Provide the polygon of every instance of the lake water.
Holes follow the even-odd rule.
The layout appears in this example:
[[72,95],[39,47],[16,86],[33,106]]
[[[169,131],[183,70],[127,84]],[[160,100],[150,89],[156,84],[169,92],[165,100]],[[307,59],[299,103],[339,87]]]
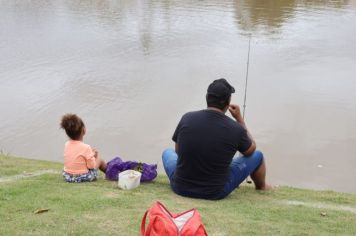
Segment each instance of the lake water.
[[171,137],[181,116],[186,112],[205,108],[205,95],[208,84],[218,78],[223,77],[236,87],[237,92],[231,100],[239,105],[243,102],[248,44],[251,35],[250,65],[246,114],[247,125],[267,159],[269,179],[271,183],[316,189],[327,189],[356,193],[356,1],[304,1],[292,0],[276,1],[272,0],[220,1],[216,0],[188,1],[93,0],[89,1],[69,0],[38,1],[0,0],[0,149],[4,153],[31,158],[62,161],[63,145],[67,138],[59,126],[60,117],[67,112],[76,113],[82,117],[87,127],[86,142],[97,148],[104,159],[109,160],[115,156],[120,156],[126,160],[139,160],[159,164],[163,148],[174,146]]

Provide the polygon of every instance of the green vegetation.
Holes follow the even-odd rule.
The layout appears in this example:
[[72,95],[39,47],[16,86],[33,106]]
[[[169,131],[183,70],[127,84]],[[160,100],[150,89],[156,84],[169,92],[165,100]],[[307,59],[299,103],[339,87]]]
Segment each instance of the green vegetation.
[[[256,192],[250,184],[242,186],[226,199],[219,201],[211,201],[183,198],[171,192],[167,178],[160,176],[152,183],[143,184],[135,190],[125,191],[117,188],[117,183],[104,180],[102,175],[97,182],[76,184],[65,183],[60,173],[63,164],[43,161],[28,160],[0,155],[0,235],[139,235],[141,219],[146,209],[150,207],[154,201],[158,200],[165,204],[172,212],[181,212],[194,207],[199,210],[206,228],[209,235],[355,235],[356,229],[356,196],[351,194],[345,194],[328,191],[314,191],[283,187],[271,192]],[[47,173],[37,176],[29,176],[30,172],[51,169],[58,171],[58,173]],[[41,207],[50,211],[39,214],[33,213]],[[24,178],[17,177],[25,171]],[[13,181],[9,176],[18,175]]]

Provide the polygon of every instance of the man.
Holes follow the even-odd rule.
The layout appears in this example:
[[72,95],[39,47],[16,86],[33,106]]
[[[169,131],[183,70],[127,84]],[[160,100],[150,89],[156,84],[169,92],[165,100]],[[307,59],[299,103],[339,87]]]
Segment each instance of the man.
[[[172,190],[179,195],[196,198],[211,199],[222,199],[231,193],[242,182],[250,175],[253,181],[257,190],[267,190],[271,188],[265,181],[266,171],[266,167],[262,152],[256,151],[256,146],[255,142],[248,131],[241,115],[239,106],[230,104],[231,99],[231,95],[236,90],[224,79],[219,79],[210,84],[207,90],[206,100],[208,109],[186,113],[181,119],[175,131],[172,139],[175,143],[175,151],[172,149],[168,149],[163,152],[162,158],[164,167],[171,184]],[[238,150],[244,156],[237,158],[233,158]],[[224,114],[229,110],[235,121]]]

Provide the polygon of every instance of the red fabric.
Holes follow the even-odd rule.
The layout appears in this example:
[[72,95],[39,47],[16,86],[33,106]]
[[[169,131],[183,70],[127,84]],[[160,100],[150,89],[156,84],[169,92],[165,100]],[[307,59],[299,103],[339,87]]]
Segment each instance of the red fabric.
[[[181,213],[177,214],[173,214],[168,211],[162,203],[157,202],[147,211],[146,211],[143,217],[141,225],[141,235],[144,236],[204,236],[208,236],[205,230],[199,213],[196,209],[192,209],[188,211]],[[185,222],[180,233],[177,227],[173,220],[174,219],[187,213],[192,211],[193,215]],[[145,228],[147,215],[149,219],[149,225]]]

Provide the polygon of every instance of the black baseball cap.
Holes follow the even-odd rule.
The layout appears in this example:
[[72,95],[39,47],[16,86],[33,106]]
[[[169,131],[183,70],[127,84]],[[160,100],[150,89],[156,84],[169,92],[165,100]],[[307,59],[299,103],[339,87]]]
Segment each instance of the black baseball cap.
[[215,80],[210,84],[207,90],[207,94],[219,98],[226,98],[230,96],[231,94],[235,92],[235,90],[224,78],[220,78],[222,79]]

